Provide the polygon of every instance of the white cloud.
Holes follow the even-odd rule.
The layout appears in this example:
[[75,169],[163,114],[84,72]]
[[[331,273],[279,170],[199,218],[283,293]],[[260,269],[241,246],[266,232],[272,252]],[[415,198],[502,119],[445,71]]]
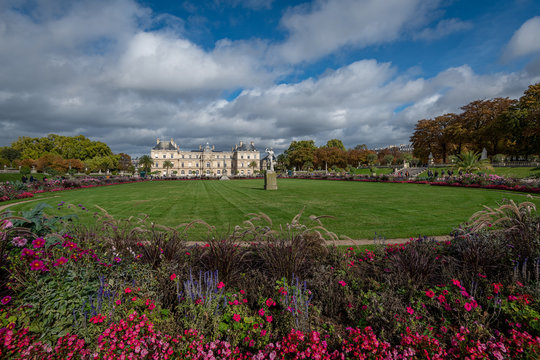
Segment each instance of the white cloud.
[[257,69],[253,58],[241,51],[241,47],[229,41],[221,41],[213,52],[208,53],[189,41],[163,33],[140,32],[131,39],[125,52],[121,57],[113,75],[121,87],[128,89],[175,92],[181,94],[190,94],[208,91],[218,91],[259,84],[267,77],[266,73]]
[[511,60],[520,57],[540,52],[540,42],[539,38],[540,34],[540,16],[536,16],[526,21],[516,32],[515,32],[507,46],[503,58],[507,60]]
[[426,23],[428,14],[437,6],[439,1],[405,0],[318,0],[311,6],[300,6],[292,9],[282,18],[282,25],[289,33],[289,37],[286,42],[275,47],[276,56],[292,63],[315,59],[328,54],[346,45],[362,47],[394,41],[403,35],[403,33]]

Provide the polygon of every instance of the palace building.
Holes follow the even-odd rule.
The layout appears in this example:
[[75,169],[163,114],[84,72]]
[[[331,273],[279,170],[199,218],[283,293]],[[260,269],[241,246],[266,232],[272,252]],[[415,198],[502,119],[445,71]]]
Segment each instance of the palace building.
[[253,142],[248,145],[241,141],[229,151],[218,151],[207,143],[206,146],[199,146],[198,150],[185,151],[180,149],[173,139],[169,141],[161,141],[158,137],[157,144],[151,150],[150,155],[153,161],[152,172],[158,171],[163,176],[195,177],[199,176],[218,177],[225,175],[240,175],[249,176],[253,175],[255,170],[260,170],[260,154],[256,149]]

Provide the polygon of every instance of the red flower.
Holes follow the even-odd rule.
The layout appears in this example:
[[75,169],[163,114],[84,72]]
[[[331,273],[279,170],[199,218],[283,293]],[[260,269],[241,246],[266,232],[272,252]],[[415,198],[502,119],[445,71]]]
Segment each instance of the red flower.
[[407,312],[410,314],[414,314],[414,309],[410,307],[407,307]]
[[430,297],[428,298],[433,298],[435,295],[435,293],[430,289],[425,292],[426,296]]
[[467,302],[467,303],[464,304],[464,306],[466,310],[466,311],[470,312],[472,310],[473,306],[472,304]]
[[170,275],[170,280],[172,281],[176,279],[177,275],[174,273]]
[[241,318],[242,317],[238,314],[233,314],[233,320],[237,322],[240,322]]
[[267,322],[272,322],[273,319],[272,316],[267,316],[266,318]]
[[225,286],[223,282],[219,282],[217,285],[217,288],[220,289],[224,287]]
[[269,308],[270,307],[274,305],[276,305],[276,304],[273,299],[269,298],[266,300],[266,304]]
[[129,287],[125,289],[125,293],[127,294],[132,292],[132,291]]

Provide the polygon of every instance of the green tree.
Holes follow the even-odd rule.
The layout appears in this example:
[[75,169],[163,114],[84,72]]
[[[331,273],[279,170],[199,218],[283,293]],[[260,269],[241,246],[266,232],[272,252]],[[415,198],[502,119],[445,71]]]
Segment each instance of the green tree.
[[256,167],[257,169],[258,165],[257,161],[254,160],[250,162],[248,166],[252,168],[253,173],[257,172],[256,171]]
[[173,163],[169,160],[167,160],[163,162],[163,166],[166,170],[166,174],[168,177],[169,173],[169,169],[173,167],[174,166]]
[[10,162],[8,164],[12,165],[14,161],[20,158],[21,154],[22,153],[18,150],[14,149],[11,147],[2,147],[0,151],[0,157],[5,159]]
[[149,155],[144,155],[140,157],[138,161],[139,168],[140,168],[147,174],[149,174],[152,166],[153,165],[153,161]]
[[330,148],[337,148],[343,151],[345,151],[346,150],[341,140],[337,139],[332,139],[330,140],[329,140],[325,146],[325,147]]
[[301,169],[305,162],[309,162],[313,163],[315,150],[317,149],[313,140],[303,140],[301,141],[293,141],[285,152],[289,165]]
[[472,151],[465,151],[453,157],[454,162],[454,166],[456,167],[458,171],[462,171],[466,173],[471,173],[478,170],[485,169],[489,168],[489,164],[484,161],[480,161],[480,153]]

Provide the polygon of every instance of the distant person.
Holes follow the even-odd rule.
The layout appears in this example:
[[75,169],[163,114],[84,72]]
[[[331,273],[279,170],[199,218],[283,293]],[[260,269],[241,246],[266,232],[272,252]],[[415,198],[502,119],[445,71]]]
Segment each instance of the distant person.
[[27,181],[28,180],[26,176],[24,174],[21,179],[21,180],[24,185]]
[[45,176],[43,176],[43,182],[47,182],[47,177]]
[[29,182],[32,183],[36,180],[34,178],[32,174],[29,179]]

